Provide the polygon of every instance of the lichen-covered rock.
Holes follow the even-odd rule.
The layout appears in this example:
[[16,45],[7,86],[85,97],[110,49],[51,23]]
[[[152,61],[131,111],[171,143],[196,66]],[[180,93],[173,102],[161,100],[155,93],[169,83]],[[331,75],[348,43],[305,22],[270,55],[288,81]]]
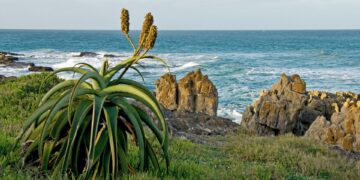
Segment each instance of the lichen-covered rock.
[[358,96],[353,93],[339,93],[335,94],[318,91],[306,91],[306,83],[301,79],[299,75],[287,76],[283,73],[280,80],[276,83],[269,90],[261,92],[259,100],[255,101],[252,105],[245,110],[242,120],[241,125],[247,129],[261,135],[275,135],[289,133],[293,133],[297,135],[304,135],[307,130],[317,117],[322,116],[326,119],[330,119],[333,114],[340,111],[340,107],[341,107],[357,100]]
[[338,145],[343,149],[349,151],[353,151],[360,152],[360,107],[356,104],[350,104],[350,105],[341,109],[341,112],[335,112],[332,116],[329,122],[325,117],[321,117],[317,118],[306,133],[305,136],[314,139],[319,140],[324,143],[334,145]]
[[176,110],[177,108],[177,88],[178,88],[176,80],[176,75],[166,74],[162,76],[161,77],[161,78],[155,82],[156,90],[156,98],[160,104],[170,110]]
[[218,99],[218,95],[217,90],[215,86],[208,78],[208,76],[202,74],[201,70],[197,70],[197,71],[189,73],[184,77],[177,83],[174,75],[166,74],[156,81],[156,97],[161,104],[167,109],[171,110],[175,110],[185,112],[191,112],[202,113],[213,116],[217,116]]
[[216,87],[213,84],[208,78],[208,76],[204,76],[200,70],[196,70],[198,71],[188,73],[185,77],[180,80],[178,85],[179,87],[179,105],[178,110],[181,111],[195,112],[202,113],[214,116],[217,114],[218,99],[218,95]]

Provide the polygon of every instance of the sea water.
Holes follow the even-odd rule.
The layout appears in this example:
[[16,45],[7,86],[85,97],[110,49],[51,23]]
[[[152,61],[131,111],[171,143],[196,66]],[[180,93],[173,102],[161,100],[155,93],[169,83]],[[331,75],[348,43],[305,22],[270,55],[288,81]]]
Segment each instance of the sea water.
[[[257,98],[260,91],[268,88],[277,81],[282,73],[291,74],[298,74],[306,81],[308,90],[322,90],[331,92],[342,91],[352,91],[360,94],[360,31],[354,30],[346,31],[160,31],[155,47],[150,53],[166,59],[171,68],[171,72],[177,75],[177,80],[189,72],[200,68],[216,85],[219,95],[219,104],[218,115],[229,117],[238,122],[241,120],[241,114],[247,105],[251,104]],[[109,59],[111,65],[118,63],[132,52],[131,47],[119,31],[79,31],[37,30],[0,30],[0,51],[7,51],[24,54],[19,61],[24,62],[32,62],[38,65],[52,67],[56,69],[73,65],[80,62],[87,62],[99,68],[105,54],[119,55],[120,57]],[[168,70],[153,60],[145,60],[140,63],[145,67],[139,67],[145,78],[145,85],[154,90],[154,81]],[[18,76],[31,73],[25,68],[18,68],[0,67],[0,74],[7,76]],[[73,57],[84,51],[99,53],[97,57]],[[142,79],[134,72],[130,72],[129,77],[140,81]],[[136,43],[139,31],[132,31],[131,35]],[[65,78],[71,78],[71,74],[60,74]]]

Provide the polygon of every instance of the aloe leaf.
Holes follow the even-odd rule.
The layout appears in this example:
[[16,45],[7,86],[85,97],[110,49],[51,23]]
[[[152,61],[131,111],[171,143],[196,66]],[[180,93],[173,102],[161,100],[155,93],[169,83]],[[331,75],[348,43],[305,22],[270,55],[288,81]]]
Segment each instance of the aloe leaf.
[[159,162],[153,149],[151,145],[148,141],[149,140],[145,140],[147,149],[147,152],[152,163],[156,171],[158,172],[160,171],[160,167]]
[[117,150],[117,126],[118,113],[119,111],[117,107],[115,106],[111,106],[109,107],[105,107],[104,110],[105,118],[108,131],[109,135],[110,144],[110,148],[112,161],[112,175],[115,176],[116,176],[117,163],[117,159],[118,159],[116,150]]
[[115,93],[124,93],[122,94],[128,97],[133,98],[143,103],[149,107],[155,114],[158,118],[162,126],[163,134],[164,138],[162,144],[166,143],[167,144],[168,144],[167,140],[168,142],[167,124],[160,108],[156,101],[154,101],[152,97],[147,94],[147,93],[142,91],[141,88],[135,86],[124,84],[119,84],[121,85],[116,85],[108,87],[102,90],[102,93],[110,94]]
[[81,65],[78,67],[87,67],[94,72],[98,72],[98,70],[94,67],[91,65],[87,63],[78,63],[73,66],[75,67],[79,65]]
[[54,141],[50,141],[46,143],[45,142],[44,148],[44,152],[42,157],[42,161],[41,163],[43,172],[44,171],[46,171],[48,167],[48,164],[49,158],[51,154],[51,152],[54,146]]
[[101,114],[106,97],[103,97],[95,96],[93,106],[93,113],[92,117],[91,126],[90,143],[89,146],[88,165],[87,170],[88,172],[93,165],[93,161],[95,156],[95,147],[96,139],[95,139],[98,132],[98,128]]
[[136,67],[130,66],[130,70],[131,69],[135,70],[142,79],[143,82],[145,82],[144,76],[142,74]]
[[99,74],[102,76],[106,75],[108,67],[109,67],[108,60],[105,60],[102,65],[100,69]]
[[[65,90],[72,87],[76,84],[77,81],[75,80],[67,80],[65,81],[60,83],[55,86],[46,93],[43,97],[40,103],[41,106],[44,102],[45,102],[57,92],[61,90]],[[81,85],[85,88],[87,88],[91,89],[92,87],[88,83],[84,83]]]
[[112,102],[120,107],[124,112],[128,119],[131,123],[133,126],[135,130],[137,141],[139,147],[140,165],[140,169],[143,170],[145,165],[145,150],[144,137],[144,133],[143,128],[140,121],[140,118],[135,109],[133,109],[131,105],[124,100],[122,99],[112,99]]
[[81,101],[77,107],[77,108],[74,115],[72,125],[71,123],[70,131],[68,137],[67,145],[64,158],[64,162],[61,169],[64,170],[66,169],[71,156],[72,150],[77,133],[83,121],[90,110],[92,105],[92,103],[88,101]]

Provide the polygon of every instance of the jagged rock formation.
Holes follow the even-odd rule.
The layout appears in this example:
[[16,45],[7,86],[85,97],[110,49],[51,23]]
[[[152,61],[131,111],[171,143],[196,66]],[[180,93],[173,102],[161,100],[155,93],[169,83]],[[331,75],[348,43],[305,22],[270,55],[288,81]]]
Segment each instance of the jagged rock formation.
[[156,98],[164,108],[171,110],[175,110],[185,112],[193,112],[206,114],[212,116],[216,116],[217,112],[218,100],[218,95],[217,90],[213,83],[210,81],[206,75],[204,76],[200,70],[196,70],[198,71],[188,73],[185,77],[183,77],[177,84],[175,75],[166,74],[159,79],[155,82],[156,88]]
[[340,107],[345,103],[348,98],[357,100],[358,96],[352,93],[340,93],[334,94],[325,92],[315,91],[306,92],[306,83],[301,79],[299,75],[287,76],[283,74],[280,80],[272,86],[270,90],[264,91],[260,94],[260,98],[252,105],[246,108],[242,119],[241,126],[260,135],[274,135],[283,134],[291,132],[297,135],[304,135],[310,126],[318,116],[323,116],[329,119],[333,113],[338,112]]
[[161,76],[159,80],[156,81],[156,92],[155,90],[156,97],[158,101],[161,105],[167,109],[172,110],[176,110],[178,105],[177,103],[178,87],[176,80],[176,75],[166,74],[162,76]]
[[327,144],[340,146],[343,150],[351,151],[360,152],[360,100],[355,104],[356,101],[351,101],[349,98],[344,104],[340,112],[336,112],[332,115],[330,119],[325,118],[324,116],[320,116],[314,121],[304,136],[315,139]]

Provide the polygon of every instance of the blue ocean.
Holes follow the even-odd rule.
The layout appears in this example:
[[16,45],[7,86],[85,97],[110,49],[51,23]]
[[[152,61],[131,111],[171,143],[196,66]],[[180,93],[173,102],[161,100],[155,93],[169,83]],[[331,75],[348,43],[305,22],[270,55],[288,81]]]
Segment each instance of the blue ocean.
[[[156,47],[150,52],[165,59],[171,67],[171,72],[177,75],[178,80],[188,72],[200,68],[216,85],[219,93],[220,101],[218,115],[229,117],[238,122],[241,118],[241,114],[245,108],[257,98],[260,91],[268,88],[277,81],[282,73],[291,74],[298,74],[306,81],[308,90],[321,90],[333,92],[340,91],[352,91],[360,94],[360,31],[355,30],[341,31],[332,31],[160,31]],[[49,66],[55,69],[73,65],[79,62],[86,62],[98,67],[103,59],[103,54],[112,54],[121,56],[109,59],[112,65],[118,63],[124,56],[129,55],[133,50],[119,31],[72,31],[44,30],[0,30],[0,51],[7,51],[24,54],[19,60],[23,62],[32,62],[38,65]],[[143,68],[139,68],[145,76],[145,83],[149,88],[154,88],[154,81],[168,71],[161,64],[150,60],[142,61]],[[25,68],[18,68],[0,67],[0,74],[7,76],[18,76],[31,73]],[[94,57],[73,57],[84,51],[94,52],[100,55]],[[130,32],[137,42],[138,31]],[[140,81],[136,73],[129,74]],[[63,78],[72,78],[67,74],[62,74]]]

